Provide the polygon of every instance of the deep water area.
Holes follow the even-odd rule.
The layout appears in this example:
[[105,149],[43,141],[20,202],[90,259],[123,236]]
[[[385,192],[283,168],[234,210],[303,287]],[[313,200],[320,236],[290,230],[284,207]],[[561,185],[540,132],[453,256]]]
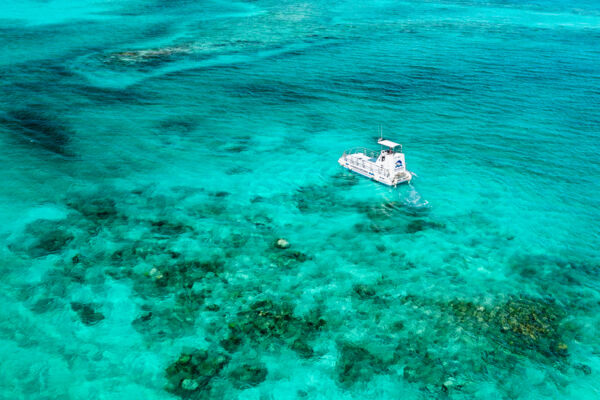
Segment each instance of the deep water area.
[[[600,395],[600,7],[598,1],[523,0],[341,1],[101,0],[8,0],[0,8],[0,399],[597,399]],[[336,162],[345,149],[358,146],[377,149],[380,126],[385,138],[403,143],[407,167],[416,174],[412,182],[392,189],[344,170]]]

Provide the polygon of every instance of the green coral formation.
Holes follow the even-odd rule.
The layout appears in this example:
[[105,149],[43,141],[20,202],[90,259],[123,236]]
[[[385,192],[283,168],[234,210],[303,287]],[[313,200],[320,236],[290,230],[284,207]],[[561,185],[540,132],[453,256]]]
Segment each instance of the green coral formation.
[[326,321],[317,312],[302,318],[294,315],[292,306],[286,302],[278,303],[269,300],[264,300],[253,303],[247,310],[239,311],[237,318],[229,323],[229,336],[222,341],[222,345],[231,352],[245,341],[265,345],[272,340],[277,340],[297,351],[302,357],[310,357],[313,353],[306,341],[311,339],[326,325]]
[[[272,377],[264,361],[275,354],[291,354],[297,363],[313,364],[323,357],[337,357],[337,362],[329,367],[340,389],[354,391],[371,384],[381,374],[423,391],[425,396],[436,397],[457,393],[468,395],[474,380],[489,374],[518,374],[526,360],[588,377],[592,367],[572,359],[568,348],[574,328],[566,323],[566,310],[573,306],[548,299],[524,297],[473,299],[445,299],[441,293],[415,296],[402,294],[393,271],[383,276],[363,267],[381,262],[381,255],[396,270],[410,275],[417,261],[395,251],[391,241],[377,242],[375,251],[362,251],[360,263],[350,264],[357,274],[336,282],[344,293],[344,316],[329,313],[327,298],[331,281],[320,267],[330,262],[319,255],[327,244],[288,242],[284,237],[291,232],[276,224],[266,210],[242,211],[228,220],[227,204],[217,204],[227,193],[189,192],[203,199],[181,213],[163,197],[142,192],[123,195],[119,202],[103,194],[73,196],[68,203],[69,214],[61,221],[36,220],[24,231],[21,243],[11,243],[12,249],[21,256],[44,257],[56,265],[43,276],[43,284],[24,287],[21,295],[31,312],[42,313],[70,306],[74,316],[86,326],[95,328],[105,317],[99,304],[75,302],[70,296],[72,287],[99,285],[112,278],[132,288],[133,328],[142,334],[149,348],[202,335],[211,349],[186,351],[167,368],[168,391],[183,398],[210,398],[212,389],[237,391],[251,389]],[[415,209],[397,202],[374,204],[350,202],[344,205],[359,213],[357,228],[367,235],[385,231],[412,240],[408,235],[427,229],[443,229],[444,225],[433,222],[427,209]],[[314,212],[312,201],[328,203],[337,195],[318,186],[303,187],[287,201],[295,201],[301,214]],[[289,301],[295,295],[299,300],[306,291],[295,274],[311,274],[321,285],[308,299],[317,305]],[[594,268],[564,263],[569,274],[591,274]],[[374,344],[359,345],[366,337],[346,337],[347,331],[372,336]],[[202,221],[217,217],[217,228],[208,222],[206,230],[188,221]],[[280,283],[286,282],[287,298],[275,298]],[[353,177],[337,176],[340,185],[354,185]],[[206,244],[202,253],[194,252],[198,240]],[[257,207],[271,199],[254,197]],[[351,229],[330,235],[354,235]],[[510,387],[497,386],[509,394]],[[261,279],[275,274],[276,279]]]
[[521,354],[534,352],[550,362],[568,356],[568,350],[561,333],[561,322],[566,315],[564,311],[553,301],[546,301],[524,298],[512,298],[507,301],[492,307],[479,306],[470,302],[452,301],[448,304],[450,310],[456,317],[460,325],[466,328],[483,333],[492,340],[516,354]]
[[209,350],[195,350],[190,352],[182,353],[179,358],[166,369],[167,378],[169,382],[167,390],[183,398],[198,398],[197,392],[204,392],[209,391],[213,380],[229,362],[230,358],[226,355],[217,350],[211,349]]

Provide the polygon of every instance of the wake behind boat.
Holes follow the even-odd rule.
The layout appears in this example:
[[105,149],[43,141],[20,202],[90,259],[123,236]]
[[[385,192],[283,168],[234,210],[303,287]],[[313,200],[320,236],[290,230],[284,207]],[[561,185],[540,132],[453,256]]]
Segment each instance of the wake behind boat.
[[[381,138],[377,141],[382,147],[381,151],[375,151],[364,148],[355,148],[345,151],[338,161],[341,166],[355,172],[379,182],[391,186],[395,186],[402,183],[409,182],[412,178],[412,173],[406,169],[405,161],[405,157],[402,151],[402,145],[391,141]],[[395,150],[399,148],[399,151]],[[387,149],[382,148],[387,147]]]

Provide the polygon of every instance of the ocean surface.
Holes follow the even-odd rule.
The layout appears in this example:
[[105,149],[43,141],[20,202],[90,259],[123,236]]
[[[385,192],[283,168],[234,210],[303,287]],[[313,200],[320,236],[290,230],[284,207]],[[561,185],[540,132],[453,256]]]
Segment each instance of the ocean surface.
[[[6,0],[0,4],[0,399],[598,399],[600,392],[600,2],[593,0],[272,1],[172,0]],[[357,146],[376,148],[380,126],[385,138],[403,143],[408,168],[417,175],[410,184],[391,188],[344,171],[336,162],[345,149]]]

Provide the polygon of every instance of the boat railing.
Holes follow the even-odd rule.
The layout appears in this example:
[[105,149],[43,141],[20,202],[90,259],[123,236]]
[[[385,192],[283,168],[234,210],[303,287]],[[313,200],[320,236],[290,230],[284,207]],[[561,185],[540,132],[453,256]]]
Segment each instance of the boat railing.
[[344,151],[343,157],[344,155],[344,157],[348,155],[361,153],[366,155],[367,157],[376,159],[379,155],[380,153],[381,152],[372,150],[362,147],[357,147]]
[[382,176],[390,176],[390,172],[381,166],[376,164],[375,162],[363,159],[347,158],[347,156],[354,154],[363,154],[367,155],[371,159],[375,159],[379,156],[380,152],[367,149],[365,148],[360,147],[356,148],[353,148],[345,151],[343,155],[344,160],[346,160],[353,166],[362,168],[364,170],[379,174]]

